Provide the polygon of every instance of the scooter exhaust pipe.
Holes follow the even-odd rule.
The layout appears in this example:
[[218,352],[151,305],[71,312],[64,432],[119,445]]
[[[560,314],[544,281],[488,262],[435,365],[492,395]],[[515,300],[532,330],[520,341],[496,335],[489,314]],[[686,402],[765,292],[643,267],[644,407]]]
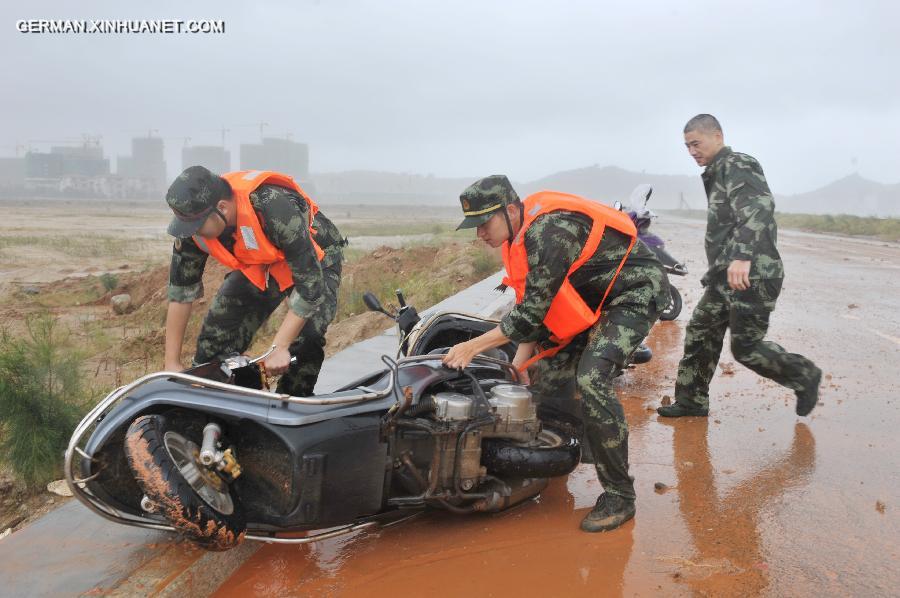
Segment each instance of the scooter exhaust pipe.
[[222,433],[221,427],[215,423],[209,423],[204,427],[203,434],[203,438],[199,458],[200,462],[207,467],[213,465],[217,460],[217,443]]

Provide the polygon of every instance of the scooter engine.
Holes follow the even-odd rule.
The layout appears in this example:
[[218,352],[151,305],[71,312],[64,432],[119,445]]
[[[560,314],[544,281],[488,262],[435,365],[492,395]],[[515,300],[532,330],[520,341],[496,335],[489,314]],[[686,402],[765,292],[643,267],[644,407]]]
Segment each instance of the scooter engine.
[[[497,384],[491,388],[488,398],[493,414],[493,422],[475,426],[469,424],[475,420],[475,397],[456,392],[438,392],[431,397],[435,407],[432,417],[445,426],[456,429],[456,434],[441,435],[437,449],[441,456],[440,474],[441,486],[453,488],[456,470],[458,472],[460,485],[465,491],[477,486],[487,473],[481,462],[481,441],[485,438],[500,438],[526,443],[533,441],[540,430],[535,402],[530,391],[525,386],[510,384]],[[461,453],[457,458],[457,447]]]

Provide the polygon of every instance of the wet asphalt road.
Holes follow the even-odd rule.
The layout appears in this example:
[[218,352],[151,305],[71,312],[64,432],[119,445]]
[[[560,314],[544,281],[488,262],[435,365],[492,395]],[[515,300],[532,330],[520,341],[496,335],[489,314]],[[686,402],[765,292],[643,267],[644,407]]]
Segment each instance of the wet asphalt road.
[[[577,525],[600,491],[592,466],[582,465],[566,479],[556,480],[539,499],[502,514],[464,517],[434,512],[386,530],[304,546],[265,545],[222,585],[217,596],[402,595],[566,596],[699,595],[894,596],[900,586],[900,396],[900,245],[782,231],[779,244],[788,272],[783,292],[772,318],[769,339],[813,359],[826,373],[819,406],[809,418],[795,416],[793,393],[742,368],[725,349],[713,387],[710,417],[660,421],[653,410],[665,394],[671,396],[686,321],[701,292],[703,222],[663,219],[653,226],[692,272],[687,278],[673,280],[685,296],[685,310],[678,321],[657,325],[648,340],[656,358],[621,377],[617,387],[630,424],[631,466],[638,490],[637,518],[611,534],[580,533]],[[663,492],[654,491],[656,481],[669,487]]]

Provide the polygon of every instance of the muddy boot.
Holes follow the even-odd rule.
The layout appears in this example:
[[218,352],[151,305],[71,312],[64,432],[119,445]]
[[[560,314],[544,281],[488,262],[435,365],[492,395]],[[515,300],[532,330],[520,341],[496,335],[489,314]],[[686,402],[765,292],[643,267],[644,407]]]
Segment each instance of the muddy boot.
[[667,417],[700,416],[708,416],[708,408],[688,406],[677,402],[672,403],[674,404],[658,407],[657,412],[660,416]]
[[822,369],[816,368],[815,373],[810,385],[805,389],[801,391],[796,391],[797,400],[796,407],[796,413],[800,416],[805,416],[811,413],[818,401],[819,388],[822,376]]
[[635,513],[635,500],[604,493],[597,500],[595,507],[581,522],[581,530],[588,532],[600,532],[613,530],[634,517]]

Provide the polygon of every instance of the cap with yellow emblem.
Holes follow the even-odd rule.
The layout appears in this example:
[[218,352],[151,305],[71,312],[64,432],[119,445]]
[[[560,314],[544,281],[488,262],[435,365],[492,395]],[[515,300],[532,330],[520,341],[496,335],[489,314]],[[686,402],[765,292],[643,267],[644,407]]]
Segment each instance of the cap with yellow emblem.
[[491,218],[495,212],[509,204],[518,202],[519,198],[506,175],[492,175],[478,180],[463,191],[460,196],[460,201],[465,218],[456,229],[474,228],[482,224]]

